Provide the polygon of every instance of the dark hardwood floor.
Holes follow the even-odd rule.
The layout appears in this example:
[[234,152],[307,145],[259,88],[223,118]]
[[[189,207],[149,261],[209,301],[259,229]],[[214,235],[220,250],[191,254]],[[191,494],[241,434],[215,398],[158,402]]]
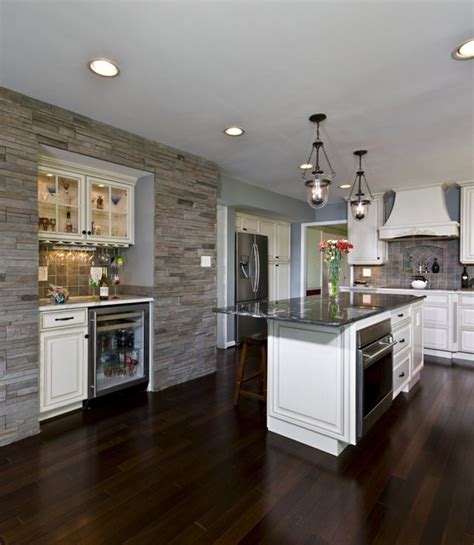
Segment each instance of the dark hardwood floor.
[[218,373],[156,394],[137,393],[130,397],[117,397],[110,404],[43,424],[41,435],[0,449],[0,542],[10,545],[37,544],[92,545],[205,544],[410,545],[474,545],[474,369],[426,364],[421,385],[409,399],[401,395],[381,421],[357,447],[348,448],[339,459],[266,432],[264,407],[256,401],[243,399],[239,411],[232,408],[235,350],[218,354]]

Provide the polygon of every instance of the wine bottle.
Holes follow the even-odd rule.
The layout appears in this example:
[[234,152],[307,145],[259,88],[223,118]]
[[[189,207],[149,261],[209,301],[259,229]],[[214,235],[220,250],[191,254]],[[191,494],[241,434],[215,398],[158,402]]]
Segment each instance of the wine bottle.
[[440,272],[440,267],[437,259],[435,256],[431,269],[432,273],[436,273],[435,274]]
[[107,275],[107,267],[103,267],[102,270],[102,275],[99,282],[99,299],[103,301],[107,301],[109,298],[109,285]]
[[464,266],[463,271],[461,277],[461,288],[465,289],[469,288],[469,275],[468,275],[466,266]]

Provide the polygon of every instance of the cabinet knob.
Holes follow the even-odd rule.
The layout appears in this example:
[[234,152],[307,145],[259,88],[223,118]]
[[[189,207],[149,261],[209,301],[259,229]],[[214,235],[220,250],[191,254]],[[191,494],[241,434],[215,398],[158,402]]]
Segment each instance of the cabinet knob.
[[399,378],[403,378],[405,375],[405,374],[403,371],[399,376]]
[[276,259],[279,259],[279,256],[275,256]]
[[86,333],[84,336],[85,339],[88,339],[89,337],[88,333],[87,335]]
[[243,231],[247,231],[247,228],[242,228]]
[[402,317],[405,315],[402,313],[398,314],[397,316],[401,318]]
[[86,234],[86,230],[82,230],[82,234],[85,235]]
[[92,234],[91,231],[87,231],[87,234],[90,235]]
[[279,267],[279,264],[275,264],[276,267]]
[[399,340],[399,343],[404,343],[405,341],[405,339],[403,338]]

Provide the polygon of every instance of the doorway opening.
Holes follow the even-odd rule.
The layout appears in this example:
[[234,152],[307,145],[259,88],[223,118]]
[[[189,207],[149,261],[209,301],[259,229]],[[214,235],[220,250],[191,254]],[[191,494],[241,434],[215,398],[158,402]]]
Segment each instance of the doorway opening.
[[[333,222],[322,222],[306,223],[301,225],[301,280],[300,284],[301,288],[301,297],[313,295],[328,295],[328,288],[327,269],[324,265],[319,249],[319,244],[322,240],[333,239],[347,239],[348,232],[347,227],[347,221],[335,221]],[[340,282],[342,286],[349,285],[350,279],[350,268],[346,260],[344,260],[341,267],[341,271]]]

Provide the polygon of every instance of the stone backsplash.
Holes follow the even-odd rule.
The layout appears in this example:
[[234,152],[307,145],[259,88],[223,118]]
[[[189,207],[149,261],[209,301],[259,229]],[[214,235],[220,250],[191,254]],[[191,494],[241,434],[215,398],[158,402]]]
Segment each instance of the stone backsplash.
[[[434,289],[455,289],[461,287],[461,275],[464,267],[459,261],[459,239],[439,240],[409,239],[411,240],[388,242],[388,257],[385,265],[369,267],[356,266],[354,272],[354,279],[356,280],[363,277],[363,269],[371,268],[371,278],[365,278],[368,282],[377,287],[393,287],[410,288],[413,275],[418,274],[419,264],[426,264],[428,272],[422,274],[429,280],[428,287]],[[432,273],[431,268],[435,257],[440,267],[440,273]],[[474,266],[466,266],[470,279],[474,277]]]

